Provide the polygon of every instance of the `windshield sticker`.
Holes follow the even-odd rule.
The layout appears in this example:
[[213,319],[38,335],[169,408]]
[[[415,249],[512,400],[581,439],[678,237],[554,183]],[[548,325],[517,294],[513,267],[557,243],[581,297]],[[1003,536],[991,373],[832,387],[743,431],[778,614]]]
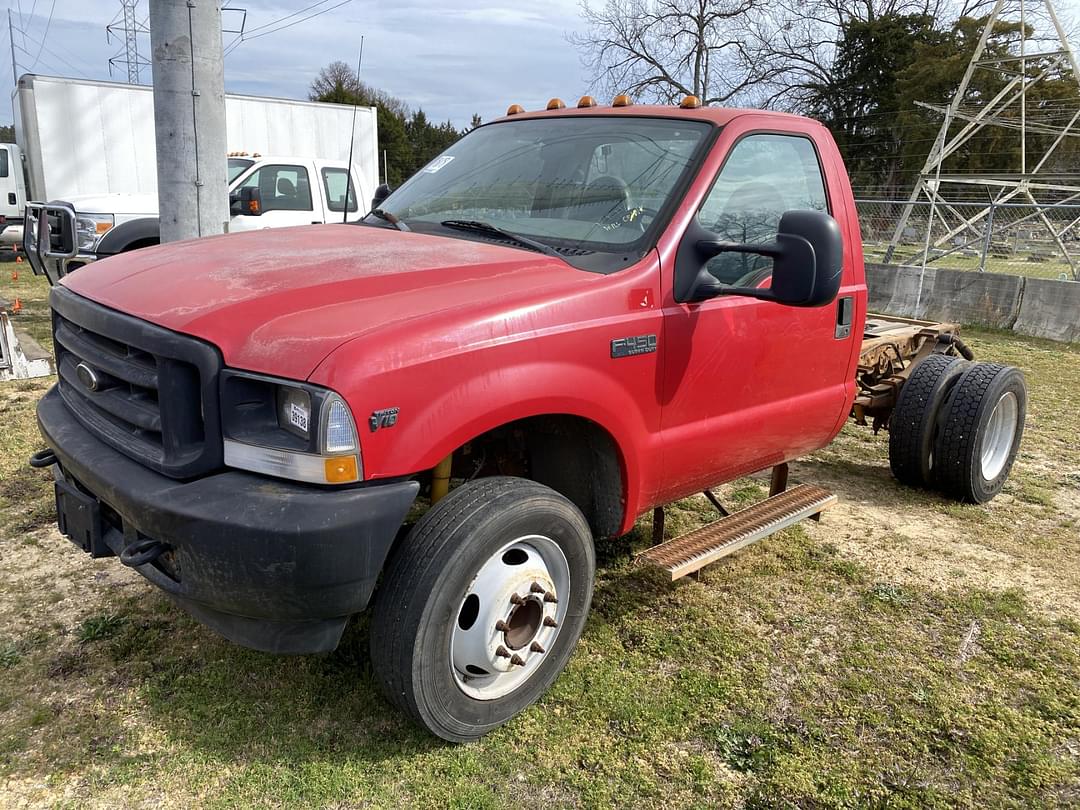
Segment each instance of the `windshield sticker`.
[[435,159],[422,169],[421,172],[428,173],[436,173],[450,163],[455,158],[452,156],[444,155]]

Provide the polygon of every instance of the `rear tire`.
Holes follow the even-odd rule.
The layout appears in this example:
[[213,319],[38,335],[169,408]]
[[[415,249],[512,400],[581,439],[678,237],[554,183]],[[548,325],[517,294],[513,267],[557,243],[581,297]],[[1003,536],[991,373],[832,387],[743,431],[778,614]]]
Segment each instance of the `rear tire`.
[[591,532],[579,509],[552,489],[524,479],[494,476],[460,486],[428,511],[392,555],[376,597],[370,633],[371,657],[375,677],[389,699],[435,735],[452,742],[472,741],[505,723],[538,699],[562,671],[583,629],[592,596],[595,562]]
[[971,503],[985,503],[998,494],[1009,474],[1021,441],[1026,413],[1027,391],[1023,373],[1015,367],[989,363],[971,365],[956,384],[945,405],[935,448],[934,485],[945,495]]
[[898,481],[912,487],[929,486],[932,481],[933,450],[940,422],[942,406],[952,389],[969,364],[960,358],[943,355],[930,355],[918,363],[901,389],[891,415],[889,429],[889,455],[891,471]]

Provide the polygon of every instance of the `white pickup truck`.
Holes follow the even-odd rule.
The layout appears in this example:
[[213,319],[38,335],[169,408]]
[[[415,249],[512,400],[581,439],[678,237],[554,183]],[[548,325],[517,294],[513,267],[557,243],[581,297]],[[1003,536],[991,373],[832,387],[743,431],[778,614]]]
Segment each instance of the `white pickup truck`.
[[[350,183],[346,162],[295,157],[234,153],[228,156],[230,212],[229,232],[346,221],[361,215],[358,201],[373,193],[354,165]],[[160,243],[156,194],[112,195],[107,198],[110,207],[117,208],[117,199],[122,196],[124,212],[104,214],[94,212],[104,207],[91,196],[47,203],[27,203],[27,227],[24,248],[34,270],[55,280],[76,268],[101,258]],[[48,216],[49,227],[43,232],[39,224]]]

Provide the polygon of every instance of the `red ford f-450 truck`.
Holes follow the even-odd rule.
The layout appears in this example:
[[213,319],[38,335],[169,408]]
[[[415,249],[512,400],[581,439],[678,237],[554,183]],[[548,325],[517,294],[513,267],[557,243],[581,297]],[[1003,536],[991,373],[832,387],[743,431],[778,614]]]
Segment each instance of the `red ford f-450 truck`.
[[709,529],[659,545],[643,556],[676,576],[830,504],[834,496],[810,485],[785,490],[786,462],[829,444],[849,416],[890,426],[896,476],[971,501],[985,501],[1000,489],[1020,439],[1026,395],[1017,369],[972,362],[953,325],[868,319],[859,225],[843,162],[827,129],[810,119],[768,112],[618,103],[602,108],[585,97],[577,108],[520,111],[471,132],[354,223],[249,232],[126,253],[74,272],[51,291],[59,383],[39,402],[38,417],[47,446],[31,462],[54,469],[59,529],[95,557],[117,555],[209,627],[235,642],[265,651],[303,653],[333,650],[350,616],[371,607],[371,655],[375,676],[391,699],[434,733],[449,740],[471,740],[508,720],[539,697],[567,663],[587,618],[595,571],[594,538],[626,534],[641,514],[665,504],[747,474],[774,467],[773,497]]

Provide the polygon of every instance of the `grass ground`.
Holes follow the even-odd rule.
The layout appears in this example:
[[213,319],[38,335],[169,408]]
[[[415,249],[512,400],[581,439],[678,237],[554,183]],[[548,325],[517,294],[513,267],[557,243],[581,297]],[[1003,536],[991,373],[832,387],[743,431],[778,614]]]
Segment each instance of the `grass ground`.
[[[1047,256],[1033,256],[1029,253],[1019,252],[1014,255],[989,255],[985,267],[985,272],[1017,275],[1037,278],[1074,280],[1073,269],[1065,261],[1063,256],[1055,250]],[[981,258],[977,255],[966,255],[956,252],[935,259],[927,266],[956,270],[979,271]],[[915,261],[916,257],[921,255],[921,247],[901,244],[894,253],[891,262],[895,264],[913,264],[918,267],[922,260]],[[887,242],[864,243],[865,257],[867,262],[882,262],[889,246]]]
[[[647,544],[647,518],[628,537],[601,544],[594,610],[570,667],[537,706],[475,745],[446,746],[414,728],[380,698],[371,679],[364,620],[353,623],[335,654],[281,659],[234,647],[200,626],[115,560],[90,561],[54,531],[49,478],[26,467],[25,460],[39,445],[32,410],[50,380],[4,384],[0,395],[0,805],[99,806],[559,807],[580,806],[816,807],[1063,807],[1080,805],[1080,409],[1080,347],[967,330],[964,336],[980,356],[1015,363],[1027,372],[1032,396],[1023,451],[1003,494],[986,507],[961,506],[894,484],[887,467],[887,437],[851,425],[832,446],[795,465],[794,478],[832,486],[842,500],[820,523],[788,530],[673,586],[633,565],[632,553]],[[22,273],[16,284],[3,264],[0,297],[22,299],[24,325],[48,342],[44,286]],[[713,518],[705,499],[691,498],[670,508],[669,533],[678,533]],[[764,496],[764,482],[747,478],[719,489],[722,499],[737,506]]]

